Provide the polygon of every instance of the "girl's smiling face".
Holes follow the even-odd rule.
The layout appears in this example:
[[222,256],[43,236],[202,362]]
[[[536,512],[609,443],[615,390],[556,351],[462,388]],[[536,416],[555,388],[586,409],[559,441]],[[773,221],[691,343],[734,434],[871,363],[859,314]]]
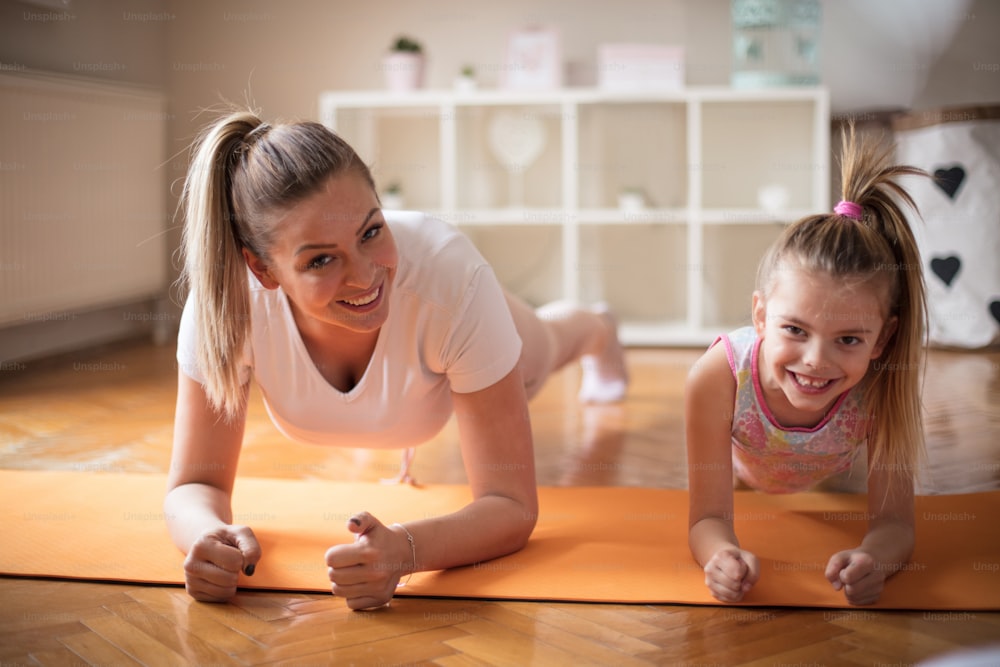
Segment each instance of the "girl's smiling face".
[[349,171],[332,176],[317,192],[294,205],[275,219],[274,244],[269,249],[267,262],[246,252],[248,264],[263,285],[271,289],[281,286],[290,301],[300,326],[332,325],[358,333],[376,333],[388,317],[389,296],[398,263],[397,249],[374,192],[362,177]]
[[768,406],[783,424],[789,426],[812,426],[822,420],[839,396],[858,384],[866,375],[871,361],[881,355],[896,326],[895,317],[887,319],[887,291],[877,279],[851,279],[810,272],[787,260],[774,273],[767,296],[758,291],[753,294],[753,321],[756,332],[762,340],[758,362],[760,382]]

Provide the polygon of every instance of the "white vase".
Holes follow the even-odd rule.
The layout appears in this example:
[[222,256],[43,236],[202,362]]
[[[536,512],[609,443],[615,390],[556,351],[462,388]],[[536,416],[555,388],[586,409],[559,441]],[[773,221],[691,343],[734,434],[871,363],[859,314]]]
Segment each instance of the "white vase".
[[645,199],[642,193],[631,191],[619,193],[618,200],[619,209],[625,212],[637,212],[642,211],[645,207]]
[[760,187],[757,194],[758,204],[760,208],[766,211],[772,212],[785,210],[789,203],[790,197],[788,189],[784,186],[779,184],[771,184]]
[[405,206],[404,200],[402,194],[398,193],[389,193],[387,192],[382,194],[380,198],[381,202],[381,208],[385,210],[402,210]]
[[473,92],[477,90],[477,82],[474,77],[466,75],[460,75],[454,79],[453,84],[454,91],[465,93]]
[[388,90],[396,92],[408,92],[422,88],[424,75],[424,58],[422,54],[407,52],[390,52],[383,57],[382,66],[386,86]]

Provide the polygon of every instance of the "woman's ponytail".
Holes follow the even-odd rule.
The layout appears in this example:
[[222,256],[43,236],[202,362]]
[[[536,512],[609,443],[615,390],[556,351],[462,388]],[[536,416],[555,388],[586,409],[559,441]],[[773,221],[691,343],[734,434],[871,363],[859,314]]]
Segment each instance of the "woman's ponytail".
[[194,156],[183,190],[182,202],[185,218],[182,239],[184,262],[183,275],[194,310],[197,330],[197,361],[211,405],[228,419],[237,418],[244,403],[243,384],[247,378],[240,376],[243,353],[250,331],[250,309],[247,269],[241,250],[243,245],[236,222],[231,191],[233,169],[238,168],[240,153],[247,149],[247,136],[262,123],[250,112],[230,115],[207,129],[195,145]]
[[350,171],[358,175],[375,191],[370,171],[349,145],[323,125],[309,121],[270,126],[250,111],[235,111],[208,127],[193,146],[194,155],[180,200],[185,216],[182,244],[184,263],[182,279],[187,283],[197,331],[197,359],[206,392],[213,407],[229,419],[237,417],[244,405],[244,351],[248,344],[251,326],[249,280],[243,249],[267,263],[276,232],[273,213],[283,211],[317,191],[330,177]]

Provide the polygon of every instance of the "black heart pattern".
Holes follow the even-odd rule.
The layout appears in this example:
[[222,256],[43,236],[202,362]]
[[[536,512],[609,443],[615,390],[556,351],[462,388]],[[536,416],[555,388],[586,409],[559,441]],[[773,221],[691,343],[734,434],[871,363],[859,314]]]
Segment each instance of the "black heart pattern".
[[964,180],[966,173],[963,167],[958,164],[949,168],[939,168],[934,171],[934,182],[950,199],[954,200],[957,192]]
[[989,305],[989,309],[993,317],[1000,323],[1000,300],[993,300]]
[[932,258],[930,262],[930,269],[944,282],[946,286],[950,286],[961,267],[961,260],[955,256],[940,258]]

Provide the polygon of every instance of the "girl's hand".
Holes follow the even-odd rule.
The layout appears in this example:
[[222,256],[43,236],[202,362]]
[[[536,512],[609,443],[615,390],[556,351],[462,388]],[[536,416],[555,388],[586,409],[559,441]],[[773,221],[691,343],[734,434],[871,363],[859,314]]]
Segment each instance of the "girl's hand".
[[355,610],[376,608],[388,604],[392,598],[401,576],[411,571],[412,553],[409,543],[403,531],[388,528],[367,512],[360,512],[348,521],[347,528],[356,535],[354,544],[332,546],[326,553],[325,561],[328,566],[328,575],[332,583],[332,594],[346,598],[348,607]]
[[245,526],[225,525],[205,532],[192,545],[184,562],[185,583],[188,593],[197,600],[208,602],[221,602],[229,600],[236,593],[239,576],[241,571],[250,576],[261,557],[261,549],[251,529]]
[[704,567],[706,577],[705,582],[715,598],[724,602],[739,602],[759,578],[759,564],[755,555],[750,552],[734,547],[727,547],[716,552]]
[[882,591],[886,577],[885,571],[876,568],[875,559],[868,553],[860,549],[840,551],[832,556],[824,574],[836,590],[844,590],[847,601],[853,605],[867,605],[877,601]]

